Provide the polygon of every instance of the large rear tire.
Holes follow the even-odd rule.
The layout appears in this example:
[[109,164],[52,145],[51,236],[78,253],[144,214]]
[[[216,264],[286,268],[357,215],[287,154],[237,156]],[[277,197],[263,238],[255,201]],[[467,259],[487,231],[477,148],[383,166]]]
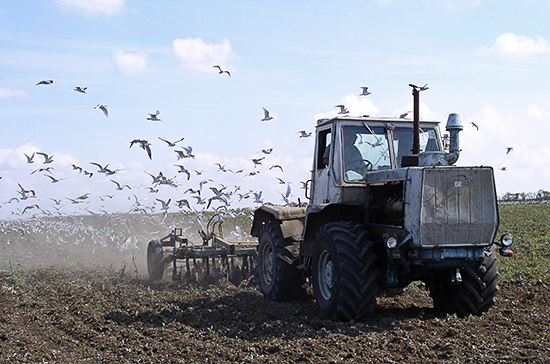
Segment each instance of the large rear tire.
[[158,240],[153,240],[149,242],[147,250],[147,266],[149,278],[152,281],[157,281],[162,279],[164,275],[165,266],[163,261],[164,257],[163,248],[162,244]]
[[499,261],[493,248],[486,255],[480,265],[476,267],[465,267],[460,269],[460,273],[462,278],[462,283],[458,285],[454,285],[438,283],[433,283],[430,287],[430,295],[434,302],[435,309],[443,313],[451,314],[455,313],[460,317],[465,317],[469,315],[473,315],[480,316],[491,308],[496,301],[496,295],[499,293],[498,284],[500,277],[498,270]]
[[350,222],[331,222],[321,227],[315,240],[312,264],[312,277],[314,294],[321,317],[325,319],[340,321],[360,320],[373,315],[378,291],[378,270],[376,266],[376,256],[374,252],[374,243],[368,238],[368,233],[362,225]]
[[275,221],[264,224],[259,240],[258,251],[258,271],[260,284],[262,292],[265,298],[273,301],[286,302],[298,300],[304,298],[306,294],[305,285],[305,277],[303,273],[297,266],[297,261],[294,255],[290,250],[294,244],[292,240],[283,238],[280,226],[280,222]]

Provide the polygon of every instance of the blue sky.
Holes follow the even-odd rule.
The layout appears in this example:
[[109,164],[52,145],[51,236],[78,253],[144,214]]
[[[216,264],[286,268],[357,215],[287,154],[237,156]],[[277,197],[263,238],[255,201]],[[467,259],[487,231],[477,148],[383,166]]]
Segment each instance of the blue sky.
[[[300,184],[310,176],[313,139],[299,138],[298,130],[313,130],[317,117],[336,115],[335,105],[345,103],[352,113],[394,117],[411,108],[412,98],[408,83],[429,84],[430,89],[422,94],[422,118],[445,121],[450,112],[460,113],[465,123],[459,165],[493,165],[499,193],[550,190],[550,94],[549,89],[550,29],[547,25],[550,1],[422,0],[279,2],[256,1],[214,2],[111,0],[0,1],[0,177],[0,216],[6,217],[36,203],[43,210],[51,210],[52,199],[64,199],[64,211],[126,211],[135,201],[134,193],[145,205],[172,198],[171,211],[177,211],[173,201],[191,197],[183,191],[196,187],[202,179],[213,179],[204,186],[241,186],[238,193],[263,191],[264,202],[283,203],[279,193],[287,189],[277,178],[292,183],[292,200],[304,199]],[[38,155],[33,164],[27,164],[25,155],[40,151],[54,156],[51,173],[60,182],[54,183],[37,169],[46,167]],[[152,180],[144,171],[156,175],[161,171],[180,185],[177,189],[163,185],[155,195],[146,191]],[[36,191],[38,199],[7,202],[18,195],[19,185]],[[128,147],[133,139],[146,139],[152,144],[153,160],[137,146]],[[196,158],[177,161],[176,149],[191,145]],[[112,176],[101,175],[90,161],[122,170]],[[174,164],[204,172],[187,180]],[[89,192],[88,204],[73,205],[66,200]],[[72,163],[96,174],[91,179],[71,168]],[[158,137],[174,141],[184,137],[176,148],[171,148]],[[245,170],[240,174],[218,171],[217,162],[234,171]],[[275,119],[261,123],[265,106]],[[158,109],[162,123],[145,119]],[[119,192],[111,179],[133,187]],[[372,96],[360,98],[361,86],[368,86]],[[230,77],[212,68],[215,63],[231,73]],[[105,103],[110,117],[93,107]],[[254,168],[251,158],[263,158],[263,164]],[[86,95],[72,90],[76,86],[87,87]],[[38,81],[50,79],[55,83],[35,86]],[[258,206],[248,198],[239,205]],[[273,148],[268,156],[259,151]],[[243,177],[254,170],[259,175]],[[280,164],[284,171],[269,166]],[[506,156],[506,147],[515,148]]]

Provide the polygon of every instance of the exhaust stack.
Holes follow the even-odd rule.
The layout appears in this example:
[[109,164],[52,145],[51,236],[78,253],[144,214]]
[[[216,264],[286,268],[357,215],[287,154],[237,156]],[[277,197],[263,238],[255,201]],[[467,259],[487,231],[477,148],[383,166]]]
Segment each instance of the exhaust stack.
[[450,137],[450,146],[449,153],[445,154],[444,158],[448,165],[452,165],[458,160],[461,149],[460,150],[459,134],[463,129],[463,124],[460,115],[455,113],[451,113],[448,118],[446,126],[446,130],[449,131]]
[[420,92],[428,89],[427,84],[421,87],[411,84],[408,86],[412,87],[413,101],[413,145],[411,150],[412,154],[408,155],[402,157],[401,165],[404,167],[419,166],[420,142]]

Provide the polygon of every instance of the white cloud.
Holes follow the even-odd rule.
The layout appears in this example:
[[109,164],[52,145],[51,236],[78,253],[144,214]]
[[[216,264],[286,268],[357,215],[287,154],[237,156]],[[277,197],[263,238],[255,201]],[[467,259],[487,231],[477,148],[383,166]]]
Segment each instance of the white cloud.
[[29,97],[29,96],[25,91],[17,89],[8,89],[0,87],[0,99],[15,98],[22,98]]
[[121,11],[124,5],[125,0],[57,0],[58,3],[63,9],[68,11],[72,10],[76,10],[84,13],[90,15],[97,15],[101,14],[108,15],[112,15],[117,13]]
[[510,33],[506,33],[497,37],[496,41],[492,47],[488,49],[484,48],[480,50],[482,52],[504,57],[522,57],[532,55],[546,54],[550,53],[550,45],[548,41],[539,36],[532,38],[525,36],[521,36]]
[[147,63],[147,54],[143,52],[137,53],[126,53],[118,50],[115,54],[117,69],[119,72],[125,75],[136,75],[144,73],[148,70]]
[[204,72],[213,72],[217,71],[211,67],[214,65],[220,65],[223,69],[234,56],[230,42],[226,39],[222,39],[221,44],[207,44],[200,38],[189,38],[185,39],[175,39],[173,42],[173,52],[180,61],[181,68],[188,69]]

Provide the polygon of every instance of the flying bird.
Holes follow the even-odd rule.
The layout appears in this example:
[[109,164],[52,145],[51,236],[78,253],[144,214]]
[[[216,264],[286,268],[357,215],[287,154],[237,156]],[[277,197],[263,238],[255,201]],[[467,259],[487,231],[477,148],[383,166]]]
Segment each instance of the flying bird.
[[118,182],[114,180],[111,180],[111,182],[115,183],[117,186],[117,190],[123,190],[126,186],[126,188],[131,189],[131,187],[130,186],[126,184],[127,185],[122,185]]
[[344,105],[337,105],[334,107],[339,108],[340,108],[340,112],[339,110],[338,114],[348,114],[349,112],[345,107]]
[[218,65],[214,65],[213,68],[217,68],[219,72],[217,73],[221,74],[225,73],[228,74],[229,77],[231,77],[231,76],[230,72],[226,70],[222,70],[220,66]]
[[273,150],[273,148],[268,148],[270,149],[263,149],[262,148],[261,153],[266,154],[271,154]]
[[404,113],[403,113],[398,117],[402,119],[403,119],[407,117],[410,113],[412,111],[408,111]]
[[268,169],[270,170],[275,168],[279,168],[281,171],[282,173],[283,171],[282,165],[281,167],[280,165],[276,164],[277,165],[273,165]]
[[83,172],[83,171],[82,167],[78,166],[74,164],[72,164],[73,171],[74,170],[78,170],[80,174],[81,173]]
[[34,163],[34,160],[33,159],[35,155],[35,152],[33,152],[33,154],[29,157],[25,152],[24,155],[25,155],[27,159],[27,163]]
[[269,115],[269,111],[267,109],[263,108],[264,114],[264,118],[260,120],[263,122],[267,122],[273,119],[274,118]]
[[477,129],[478,131],[479,129],[478,125],[473,122],[471,122],[471,125]]
[[130,148],[135,144],[139,144],[141,148],[145,150],[147,153],[149,158],[152,160],[152,152],[150,146],[152,145],[146,140],[139,139],[135,139],[130,142]]
[[37,209],[40,209],[39,205],[35,204],[34,205],[26,206],[23,210],[21,214],[22,216],[27,210],[35,208]]
[[94,107],[94,109],[98,109],[98,108],[102,110],[106,117],[108,117],[108,110],[106,106],[107,105],[102,104],[98,104],[98,105]]
[[362,89],[362,93],[358,96],[367,96],[371,94],[372,93],[368,91],[368,87],[361,87]]
[[38,173],[43,172],[51,173],[51,170],[54,168],[50,166],[49,167],[39,168],[35,170],[30,173],[31,175],[38,172]]
[[35,85],[37,86],[38,85],[49,85],[53,84],[54,81],[52,80],[43,80],[39,82]]
[[87,87],[83,87],[77,86],[72,89],[75,91],[81,93],[86,93]]
[[301,134],[300,137],[301,138],[307,138],[311,136],[312,132],[307,132],[304,130],[300,130],[302,131],[297,132]]
[[48,154],[41,152],[36,152],[36,154],[42,155],[44,157],[45,161],[44,160],[43,164],[48,164],[53,162],[53,154],[52,156],[48,156]]
[[151,113],[147,114],[150,116],[146,119],[148,120],[153,121],[162,121],[162,119],[158,118],[158,115],[160,115],[160,111],[158,110],[157,109],[155,113]]
[[180,139],[176,141],[172,142],[167,140],[160,137],[157,137],[161,140],[165,142],[171,147],[175,147],[177,143],[183,141],[184,139],[183,137]]
[[506,150],[506,155],[510,153],[512,150],[513,152],[513,147],[507,147]]
[[254,164],[254,168],[257,168],[255,167],[262,164],[261,161],[266,158],[264,157],[260,158],[255,158],[251,159]]
[[52,183],[57,183],[61,181],[62,180],[64,180],[68,178],[63,178],[57,179],[54,177],[50,175],[44,175],[47,177],[51,179],[52,181]]
[[183,165],[179,165],[175,164],[177,165],[173,165],[178,167],[180,168],[178,172],[179,173],[185,173],[187,176],[187,180],[189,180],[191,175],[190,171],[186,169]]

